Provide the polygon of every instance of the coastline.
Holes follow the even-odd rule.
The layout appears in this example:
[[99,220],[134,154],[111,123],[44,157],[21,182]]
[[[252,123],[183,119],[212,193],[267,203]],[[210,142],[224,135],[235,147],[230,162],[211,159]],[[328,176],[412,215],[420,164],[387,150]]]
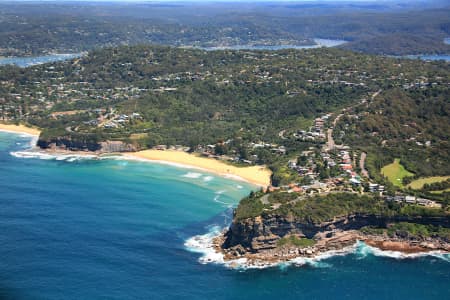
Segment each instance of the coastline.
[[30,127],[27,127],[23,125],[19,125],[7,124],[0,123],[0,131],[25,134],[31,135],[37,137],[39,136],[41,132],[39,129]]
[[347,255],[353,253],[364,256],[370,253],[376,256],[382,256],[397,259],[411,259],[430,255],[436,257],[449,261],[450,250],[450,246],[438,247],[433,242],[419,243],[413,241],[398,239],[387,239],[381,236],[365,235],[353,230],[340,232],[335,236],[331,238],[323,238],[315,246],[303,248],[291,247],[286,247],[280,248],[274,251],[264,251],[261,253],[250,253],[244,250],[236,252],[227,250],[222,248],[222,244],[224,240],[225,229],[219,230],[207,234],[195,236],[189,239],[185,243],[185,247],[192,252],[200,253],[203,255],[199,258],[199,262],[204,264],[211,263],[221,264],[232,269],[259,269],[279,266],[287,264],[302,265],[309,264],[313,265],[322,260],[335,256]]
[[[243,181],[265,188],[271,184],[271,171],[265,166],[257,166],[239,167],[233,166],[212,158],[201,157],[197,155],[175,150],[146,150],[135,152],[103,153],[84,151],[75,151],[55,149],[46,150],[22,151],[16,152],[19,156],[28,158],[45,156],[47,159],[51,156],[67,156],[67,160],[74,160],[74,156],[84,157],[93,159],[98,158],[119,157],[122,159],[139,160],[147,162],[153,162],[166,164],[186,168],[201,170],[231,179]],[[36,128],[32,128],[21,125],[0,124],[0,131],[21,134],[26,134],[38,138],[41,131]]]
[[258,166],[238,167],[230,165],[215,159],[202,157],[181,151],[171,150],[144,150],[137,152],[133,152],[122,154],[123,157],[127,157],[133,159],[140,159],[152,162],[156,162],[173,164],[185,167],[198,169],[213,173],[221,176],[245,181],[262,187],[266,187],[270,185],[271,170],[264,166]]

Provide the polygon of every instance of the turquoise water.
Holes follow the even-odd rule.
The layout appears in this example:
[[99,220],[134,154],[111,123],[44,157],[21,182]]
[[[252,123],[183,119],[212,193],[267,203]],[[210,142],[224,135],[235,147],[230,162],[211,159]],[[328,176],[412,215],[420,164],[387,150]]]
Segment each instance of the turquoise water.
[[25,57],[14,57],[0,58],[0,65],[9,65],[13,64],[22,67],[26,67],[34,65],[60,61],[69,60],[73,58],[79,57],[83,54],[79,53],[73,54],[56,54],[43,56]]
[[450,261],[441,258],[427,257],[412,259],[397,259],[375,255],[363,246],[348,256],[338,256],[303,266],[276,267],[260,270],[232,270],[216,264],[199,264],[200,254],[188,251],[184,245],[190,237],[208,232],[213,225],[223,226],[229,222],[230,213],[229,206],[234,204],[254,187],[250,185],[191,170],[156,164],[115,160],[91,161],[65,161],[16,158],[9,153],[27,147],[30,138],[0,132],[0,299],[273,299],[445,299],[450,297]]

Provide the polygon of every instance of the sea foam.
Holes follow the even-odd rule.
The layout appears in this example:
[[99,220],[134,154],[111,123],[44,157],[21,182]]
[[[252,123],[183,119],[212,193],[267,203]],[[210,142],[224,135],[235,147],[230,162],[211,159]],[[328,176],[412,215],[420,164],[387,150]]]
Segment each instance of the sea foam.
[[193,172],[189,172],[181,176],[183,177],[196,179],[201,177],[203,175],[200,173]]
[[203,179],[203,181],[208,182],[213,180],[215,178],[212,176],[204,176]]
[[[231,203],[225,202],[221,200],[221,196],[227,191],[221,190],[215,192],[215,197],[214,195],[213,201],[220,204],[225,208],[229,208],[233,207],[233,203]],[[226,217],[228,217],[227,215]]]
[[30,150],[26,150],[28,151],[16,151],[10,152],[11,155],[18,158],[30,158],[46,160],[51,160],[62,161],[73,162],[77,161],[82,160],[101,159],[97,156],[95,155],[91,155],[85,154],[87,155],[65,154],[52,154],[45,152],[36,151]]
[[450,262],[450,254],[436,251],[412,254],[407,254],[394,251],[385,251],[368,245],[361,241],[357,241],[354,245],[349,246],[339,250],[331,250],[320,254],[314,257],[298,257],[288,261],[275,263],[257,262],[249,262],[246,258],[242,258],[233,260],[225,260],[223,254],[219,252],[213,247],[213,239],[220,235],[225,229],[218,226],[214,226],[205,234],[201,235],[197,235],[186,240],[184,245],[188,251],[202,254],[198,260],[202,264],[213,263],[223,265],[228,268],[237,269],[259,269],[273,267],[285,268],[289,266],[309,266],[317,268],[328,268],[333,266],[325,260],[338,256],[343,256],[351,254],[355,255],[359,259],[363,259],[370,255],[398,259],[413,259],[423,257],[430,256]]
[[358,258],[362,259],[370,255],[381,257],[384,257],[396,259],[413,259],[423,257],[430,256],[444,260],[450,262],[450,254],[440,251],[433,251],[417,253],[410,253],[410,254],[397,251],[382,250],[378,248],[370,246],[364,243],[365,242],[358,241],[356,245],[357,246],[355,252]]

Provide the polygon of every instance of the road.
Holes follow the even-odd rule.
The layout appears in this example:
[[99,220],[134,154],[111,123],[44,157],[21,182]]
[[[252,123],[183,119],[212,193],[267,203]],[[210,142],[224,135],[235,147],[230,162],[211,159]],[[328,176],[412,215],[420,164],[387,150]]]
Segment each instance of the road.
[[376,92],[371,96],[371,100],[375,100],[373,99],[380,94],[382,90],[381,89]]
[[283,130],[279,132],[278,136],[282,139],[287,139],[284,135],[286,131],[287,130]]
[[[360,105],[366,103],[366,99],[362,99],[358,104],[342,109],[343,113],[341,113],[334,119],[332,127],[327,130],[327,140],[326,149],[329,151],[333,150],[336,146],[333,137],[333,130],[335,127],[340,118],[343,116],[345,111],[349,109]],[[371,96],[371,100],[375,100],[373,99],[380,94],[382,90],[380,89],[372,95]],[[365,154],[364,157],[365,159]],[[365,168],[360,168],[363,169]]]
[[369,176],[368,172],[365,168],[365,160],[367,155],[364,151],[363,153],[362,151],[359,164],[360,166],[361,171],[361,175],[364,177],[369,178]]
[[335,147],[336,146],[333,138],[333,130],[339,120],[343,115],[342,113],[335,118],[333,122],[333,126],[327,130],[327,146],[326,146],[328,150],[329,151],[333,150]]

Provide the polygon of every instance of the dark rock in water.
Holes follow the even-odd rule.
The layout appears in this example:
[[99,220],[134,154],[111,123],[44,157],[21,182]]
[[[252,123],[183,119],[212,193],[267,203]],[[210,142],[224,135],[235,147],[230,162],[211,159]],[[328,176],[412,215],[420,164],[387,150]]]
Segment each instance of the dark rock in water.
[[121,141],[107,141],[99,142],[94,139],[74,139],[70,137],[59,137],[57,138],[52,138],[48,140],[42,139],[40,138],[37,143],[37,146],[43,149],[63,150],[78,151],[85,151],[105,153],[120,152],[131,152],[139,150],[134,146]]
[[43,149],[57,149],[61,150],[82,151],[91,151],[93,152],[101,150],[101,145],[97,142],[85,140],[75,140],[69,137],[59,137],[57,138],[53,138],[48,140],[40,138],[37,143],[37,147],[38,146]]

